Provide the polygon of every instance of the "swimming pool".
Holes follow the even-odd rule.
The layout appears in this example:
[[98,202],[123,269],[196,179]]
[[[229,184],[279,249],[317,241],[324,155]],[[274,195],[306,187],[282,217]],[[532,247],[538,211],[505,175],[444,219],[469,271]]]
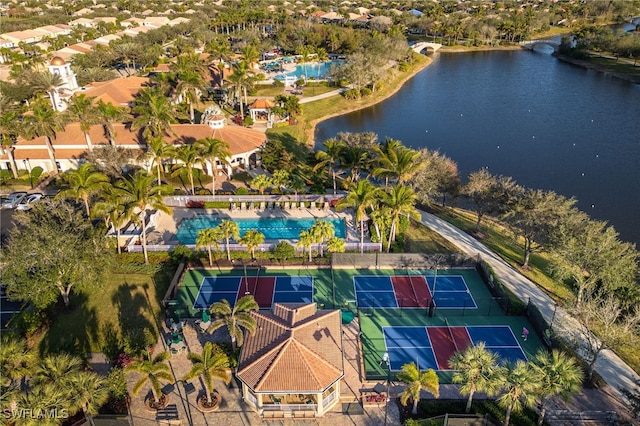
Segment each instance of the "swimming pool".
[[[257,229],[265,235],[265,240],[292,239],[298,239],[301,231],[309,229],[315,223],[316,219],[298,218],[259,218],[257,219],[232,219],[239,225],[240,237],[244,235],[247,230],[253,229]],[[194,218],[184,219],[178,226],[175,238],[183,244],[196,244],[197,232],[203,229],[214,228],[220,224],[222,219],[213,215],[199,215]],[[343,219],[329,218],[323,219],[333,224],[336,237],[345,238],[346,234],[345,223]]]
[[345,61],[336,60],[332,61],[329,61],[317,63],[306,63],[297,65],[295,70],[288,73],[279,74],[274,77],[275,79],[283,81],[288,77],[297,79],[302,78],[320,80],[325,79],[326,74],[328,73],[332,66],[337,66],[344,65]]

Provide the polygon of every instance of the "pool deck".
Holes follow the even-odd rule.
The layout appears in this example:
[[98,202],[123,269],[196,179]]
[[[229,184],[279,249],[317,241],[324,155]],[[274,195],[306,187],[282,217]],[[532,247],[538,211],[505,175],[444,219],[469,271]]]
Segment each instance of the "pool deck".
[[[346,224],[346,242],[358,242],[360,238],[359,230],[354,225],[353,215],[350,210],[340,212],[330,209],[296,208],[290,209],[276,208],[263,210],[217,209],[172,208],[172,215],[160,211],[154,224],[148,232],[148,243],[153,244],[167,244],[176,243],[173,239],[177,231],[178,226],[184,219],[193,218],[199,215],[214,215],[221,219],[227,219],[231,220],[238,219],[281,218],[320,219],[330,218],[337,219],[344,219]],[[365,232],[365,243],[370,241]]]

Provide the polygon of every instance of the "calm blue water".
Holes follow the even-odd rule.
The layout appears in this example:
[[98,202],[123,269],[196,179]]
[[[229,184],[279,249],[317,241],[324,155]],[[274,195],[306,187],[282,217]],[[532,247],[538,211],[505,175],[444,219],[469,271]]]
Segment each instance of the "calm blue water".
[[315,139],[318,145],[340,132],[376,132],[382,141],[387,136],[403,141],[409,147],[438,150],[455,161],[464,183],[468,174],[486,166],[492,174],[510,176],[526,187],[547,190],[578,199],[578,207],[595,219],[608,221],[621,235],[623,239],[640,245],[640,124],[640,86],[599,73],[562,62],[547,54],[524,51],[448,53],[436,54],[432,64],[409,81],[392,97],[372,107],[321,122],[316,128]]
[[285,80],[285,77],[293,77],[297,79],[301,78],[316,79],[314,80],[324,79],[326,74],[327,74],[332,66],[338,66],[344,64],[344,61],[326,61],[328,62],[314,63],[308,63],[297,65],[295,71],[276,75],[274,79],[281,80]]
[[[233,221],[239,224],[240,237],[244,236],[247,230],[256,229],[264,234],[266,240],[290,239],[298,239],[301,231],[307,230],[313,226],[317,219],[287,218],[260,218],[258,219],[234,219]],[[221,223],[222,219],[213,215],[200,215],[194,218],[184,219],[178,226],[175,239],[181,241],[182,244],[196,244],[197,232],[204,229],[215,228]],[[334,227],[336,237],[341,238],[345,238],[346,232],[344,220],[332,218],[330,219],[322,219],[331,223]]]

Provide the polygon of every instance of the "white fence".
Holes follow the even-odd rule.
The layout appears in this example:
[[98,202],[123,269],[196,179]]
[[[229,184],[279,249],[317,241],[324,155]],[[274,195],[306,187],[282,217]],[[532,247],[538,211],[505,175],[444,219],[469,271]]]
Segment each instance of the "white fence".
[[[147,251],[154,252],[169,252],[179,245],[177,244],[167,244],[157,245],[147,244]],[[381,243],[363,243],[363,250],[366,252],[382,252],[382,247]],[[272,250],[277,243],[270,243],[268,244],[261,244],[256,248],[256,252],[267,252]],[[360,251],[360,244],[352,242],[345,242],[345,251]],[[248,251],[246,245],[240,244],[229,244],[229,251]],[[134,243],[128,244],[127,248],[129,252],[142,252],[143,250],[142,245]],[[318,253],[321,244],[314,244],[310,247],[313,253]],[[226,251],[226,244],[220,244],[219,248],[214,251],[218,252],[222,252]],[[184,245],[192,250],[196,250],[196,245]],[[300,248],[296,246],[296,251],[299,255],[304,251]],[[326,243],[323,246],[323,252],[327,252]],[[199,251],[206,251],[206,248],[200,248]]]

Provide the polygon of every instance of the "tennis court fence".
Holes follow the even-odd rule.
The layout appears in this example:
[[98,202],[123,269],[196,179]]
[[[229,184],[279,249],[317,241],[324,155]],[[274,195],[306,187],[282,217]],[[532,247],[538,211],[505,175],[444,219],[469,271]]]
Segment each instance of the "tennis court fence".
[[372,268],[379,269],[456,269],[475,268],[477,263],[477,258],[468,256],[461,254],[452,254],[448,255],[442,254],[400,253],[334,253],[332,256],[332,267],[336,269],[368,269]]

